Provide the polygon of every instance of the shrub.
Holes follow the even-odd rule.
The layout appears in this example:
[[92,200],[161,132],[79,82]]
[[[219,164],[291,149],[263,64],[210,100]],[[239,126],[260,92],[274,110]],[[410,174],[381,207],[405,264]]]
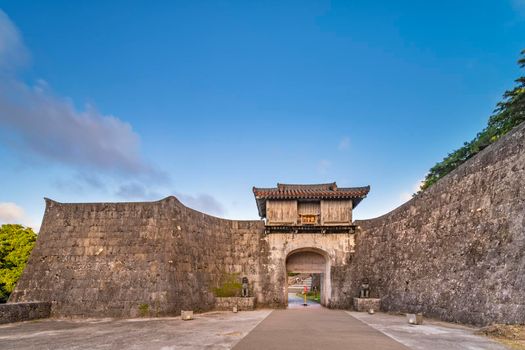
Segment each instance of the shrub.
[[14,288],[24,269],[30,254],[34,246],[37,236],[31,228],[27,228],[20,225],[10,224],[5,224],[0,227],[0,303],[6,302]]
[[229,274],[223,274],[219,282],[219,286],[213,289],[213,294],[217,297],[231,297],[240,296],[242,285],[240,282],[239,275],[235,273],[231,273]]

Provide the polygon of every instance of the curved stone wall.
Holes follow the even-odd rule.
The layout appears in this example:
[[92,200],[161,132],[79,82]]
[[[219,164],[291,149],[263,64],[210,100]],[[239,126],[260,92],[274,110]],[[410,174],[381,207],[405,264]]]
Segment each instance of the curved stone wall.
[[261,261],[261,240],[264,228],[262,221],[232,221],[213,217],[185,207],[174,196],[155,202],[125,203],[63,204],[48,199],[43,222],[37,242],[24,273],[11,297],[9,302],[38,301],[48,301],[53,303],[52,314],[62,316],[104,316],[125,317],[143,314],[154,315],[176,315],[183,309],[205,311],[214,307],[215,300],[211,289],[217,287],[224,274],[236,273],[248,277],[259,293],[267,274],[260,271]]
[[371,281],[373,291],[382,298],[382,306],[387,310],[419,312],[445,320],[475,324],[502,323],[525,323],[525,123],[484,150],[424,192],[390,213],[375,219],[356,222],[362,227],[356,238],[356,252],[347,274],[348,284],[340,286],[348,294],[358,295],[360,278],[368,277]]
[[360,282],[365,276],[371,280],[372,296],[381,296],[384,310],[419,312],[446,320],[477,324],[496,322],[525,324],[525,123],[464,164],[423,193],[386,215],[375,219],[355,222],[361,227],[357,234],[264,234],[264,221],[238,221],[216,218],[185,207],[173,196],[156,202],[128,203],[63,204],[48,199],[41,231],[27,266],[9,302],[51,302],[53,316],[101,316],[176,315],[183,309],[202,311],[213,309],[215,301],[212,291],[225,275],[235,273],[249,278],[252,292],[259,306],[282,307],[286,304],[286,258],[291,252],[302,249],[317,249],[326,252],[327,260],[325,305],[335,308],[351,308],[353,297],[358,295]]

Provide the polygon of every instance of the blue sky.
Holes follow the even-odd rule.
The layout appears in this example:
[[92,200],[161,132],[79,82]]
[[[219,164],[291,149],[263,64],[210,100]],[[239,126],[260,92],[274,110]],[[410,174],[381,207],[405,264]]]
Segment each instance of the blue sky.
[[353,214],[360,219],[382,215],[406,201],[431,166],[482,129],[502,94],[521,73],[516,63],[520,49],[525,48],[525,0],[491,1],[256,1],[0,1],[0,222],[19,222],[39,228],[44,208],[43,196],[66,202],[155,200],[174,194],[189,206],[224,218],[257,219],[251,186],[274,186],[277,182],[310,183],[337,181],[339,186],[372,186],[368,197]]

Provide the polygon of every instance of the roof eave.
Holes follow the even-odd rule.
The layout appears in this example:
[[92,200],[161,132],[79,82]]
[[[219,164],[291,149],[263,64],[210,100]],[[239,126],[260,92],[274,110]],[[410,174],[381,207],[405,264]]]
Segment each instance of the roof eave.
[[258,209],[259,217],[264,218],[266,217],[266,198],[262,198],[255,196],[257,208]]
[[353,199],[352,202],[352,209],[355,209],[361,201],[365,198],[366,198],[366,195],[358,198]]

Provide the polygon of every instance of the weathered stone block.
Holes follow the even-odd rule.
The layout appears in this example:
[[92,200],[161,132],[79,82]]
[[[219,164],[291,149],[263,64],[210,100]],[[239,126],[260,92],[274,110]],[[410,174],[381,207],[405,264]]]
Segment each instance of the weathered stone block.
[[181,312],[181,319],[184,320],[192,320],[193,318],[193,311],[189,311],[183,310]]
[[28,302],[26,303],[14,303],[0,304],[0,324],[15,322],[27,321],[30,320],[50,317],[51,311],[51,303],[47,302]]
[[354,310],[360,312],[368,312],[371,308],[375,311],[380,311],[381,303],[381,299],[379,298],[355,298],[353,299],[354,305]]
[[411,324],[415,325],[419,325],[423,324],[423,314],[419,313],[417,314],[406,314],[407,320],[408,323]]
[[218,310],[231,310],[235,307],[240,311],[254,310],[255,306],[255,297],[225,297],[219,298],[219,296],[216,300],[215,309]]

